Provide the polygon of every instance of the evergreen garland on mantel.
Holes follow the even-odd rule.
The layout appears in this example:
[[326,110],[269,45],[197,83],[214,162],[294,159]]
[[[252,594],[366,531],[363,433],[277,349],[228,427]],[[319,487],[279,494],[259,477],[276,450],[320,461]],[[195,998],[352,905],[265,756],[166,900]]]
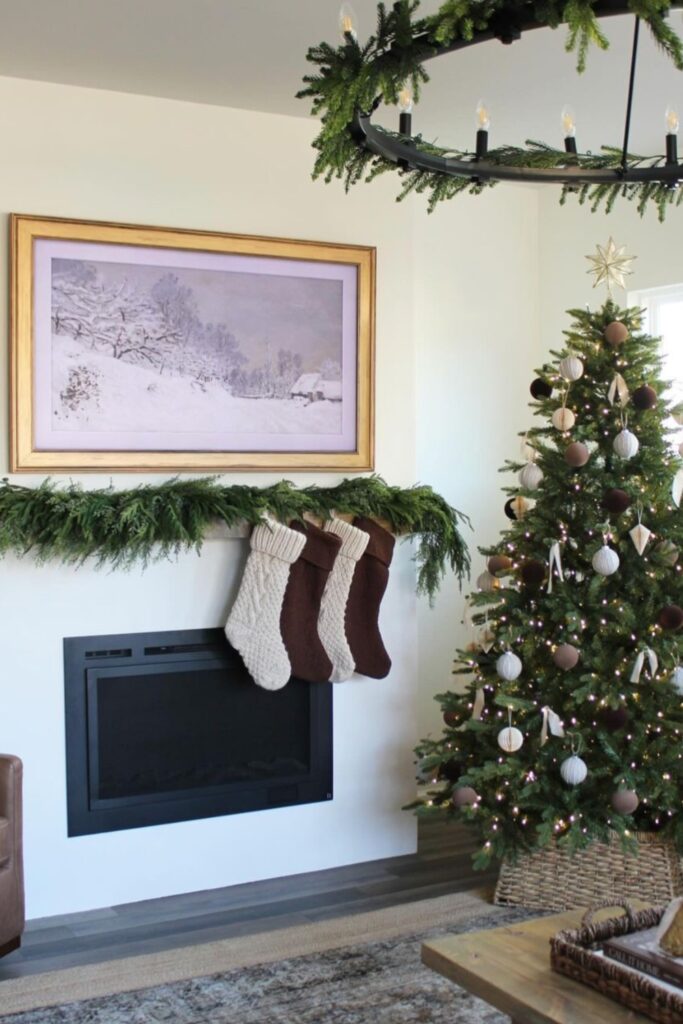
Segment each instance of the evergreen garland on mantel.
[[99,489],[86,491],[76,484],[59,490],[50,479],[34,489],[4,480],[0,483],[0,553],[34,554],[40,563],[53,559],[69,564],[80,564],[92,556],[98,566],[126,567],[176,555],[184,549],[200,549],[207,530],[219,521],[231,527],[241,522],[257,523],[265,512],[284,522],[309,514],[325,521],[332,513],[361,515],[387,521],[393,532],[417,538],[418,590],[433,599],[448,568],[462,581],[469,571],[469,553],[457,526],[469,520],[429,486],[419,485],[408,488],[390,487],[380,476],[346,479],[335,487],[296,487],[287,480],[264,488],[241,485],[224,486],[215,477],[189,480],[173,479],[159,485],[145,485],[129,490]]

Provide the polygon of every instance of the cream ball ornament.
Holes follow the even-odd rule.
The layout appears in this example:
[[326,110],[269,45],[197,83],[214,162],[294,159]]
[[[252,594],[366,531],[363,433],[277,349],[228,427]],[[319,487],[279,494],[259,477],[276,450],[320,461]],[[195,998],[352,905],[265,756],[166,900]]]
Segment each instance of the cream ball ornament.
[[592,565],[595,571],[601,575],[605,576],[609,576],[613,574],[618,570],[620,563],[619,554],[607,545],[603,545],[594,555],[592,561]]
[[500,747],[507,753],[513,753],[520,749],[523,743],[523,735],[519,729],[509,726],[504,728],[498,733],[497,740]]
[[499,580],[487,570],[486,570],[478,576],[476,583],[478,589],[483,592],[492,592],[501,586]]
[[539,486],[543,479],[543,471],[533,462],[528,462],[523,468],[519,475],[519,481],[522,486],[530,490],[534,490]]
[[578,756],[574,754],[562,762],[560,766],[560,773],[563,780],[568,784],[573,786],[581,784],[587,777],[588,771],[586,763]]
[[584,372],[584,366],[582,361],[575,355],[568,355],[560,361],[559,366],[560,373],[565,380],[569,382],[573,382],[581,378]]
[[671,674],[670,681],[679,695],[683,696],[683,666],[676,666]]
[[519,657],[511,651],[508,651],[499,656],[496,662],[496,671],[499,677],[506,681],[513,681],[519,677],[522,671],[522,663]]
[[576,420],[575,414],[572,410],[565,407],[561,407],[554,411],[552,418],[552,425],[558,430],[562,432],[566,432],[570,430],[574,427]]
[[613,450],[620,458],[629,459],[635,456],[639,449],[639,441],[635,434],[624,427],[615,437],[613,443]]

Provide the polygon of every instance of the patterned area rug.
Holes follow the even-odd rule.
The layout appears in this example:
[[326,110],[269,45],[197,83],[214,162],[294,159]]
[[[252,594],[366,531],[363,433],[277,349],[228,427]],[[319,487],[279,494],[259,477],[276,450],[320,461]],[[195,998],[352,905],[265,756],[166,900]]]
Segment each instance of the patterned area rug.
[[354,945],[149,988],[4,1016],[1,1024],[505,1024],[508,1018],[420,964],[420,944],[424,939],[438,935],[496,927],[528,918],[530,914],[513,909],[469,917],[454,926],[429,929],[422,933]]

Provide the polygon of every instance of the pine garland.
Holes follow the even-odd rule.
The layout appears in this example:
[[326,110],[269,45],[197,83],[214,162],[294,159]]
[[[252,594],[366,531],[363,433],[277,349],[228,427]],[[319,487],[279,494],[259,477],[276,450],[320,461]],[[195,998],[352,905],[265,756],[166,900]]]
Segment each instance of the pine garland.
[[0,553],[33,554],[40,563],[55,559],[67,564],[80,564],[92,557],[97,564],[123,568],[177,555],[185,549],[200,550],[206,531],[218,521],[232,526],[245,521],[255,525],[266,511],[281,521],[301,520],[306,512],[325,521],[333,511],[387,520],[393,532],[417,538],[418,592],[433,599],[448,568],[462,581],[469,571],[469,555],[458,526],[470,521],[430,487],[421,484],[410,488],[391,487],[379,476],[348,479],[331,488],[312,486],[297,488],[287,480],[265,488],[242,485],[223,486],[216,477],[191,480],[173,479],[159,485],[145,485],[129,490],[100,489],[87,491],[75,484],[59,490],[50,479],[34,489],[4,480],[0,483]]
[[[361,181],[368,182],[389,171],[401,174],[400,201],[413,191],[429,195],[429,213],[441,202],[464,192],[476,194],[499,183],[495,180],[479,181],[432,171],[402,169],[395,163],[360,147],[351,130],[356,111],[369,112],[381,102],[394,105],[402,88],[409,87],[418,102],[422,85],[430,79],[423,65],[432,47],[446,46],[459,40],[471,41],[475,33],[534,22],[554,29],[564,22],[568,27],[567,50],[577,52],[577,70],[583,72],[591,43],[607,50],[609,45],[596,16],[597,0],[446,0],[432,17],[418,18],[419,0],[399,0],[389,11],[383,2],[377,6],[377,31],[362,45],[348,37],[345,43],[336,47],[324,42],[309,49],[307,58],[317,71],[304,77],[305,86],[296,96],[312,99],[312,113],[321,118],[321,130],[313,144],[318,153],[312,177],[326,180],[343,179],[346,190]],[[609,213],[618,198],[636,201],[640,216],[653,203],[662,221],[669,206],[683,202],[683,193],[658,182],[627,184],[617,181],[613,183],[562,188],[561,203],[572,193],[594,211],[602,205]],[[606,145],[600,154],[569,155],[546,144],[528,140],[524,147],[503,146],[487,153],[486,162],[534,168],[576,165],[587,169],[620,167],[621,149]],[[624,9],[640,17],[649,27],[656,42],[679,70],[683,70],[683,42],[665,18],[672,8],[681,6],[680,0],[625,0]],[[414,144],[420,152],[474,160],[474,153],[438,147],[416,135]],[[629,157],[630,166],[660,166],[665,157]]]

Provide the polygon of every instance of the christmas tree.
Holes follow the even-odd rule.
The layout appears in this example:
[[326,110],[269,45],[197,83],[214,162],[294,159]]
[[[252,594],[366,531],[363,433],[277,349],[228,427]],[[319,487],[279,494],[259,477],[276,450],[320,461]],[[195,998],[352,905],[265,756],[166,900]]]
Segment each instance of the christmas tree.
[[679,666],[683,635],[683,596],[679,551],[683,543],[682,460],[672,441],[671,418],[682,410],[667,408],[658,341],[642,332],[640,309],[619,309],[608,290],[628,273],[628,260],[612,241],[591,258],[597,280],[607,283],[609,298],[597,312],[573,310],[564,348],[540,369],[531,387],[534,411],[543,422],[529,431],[523,443],[525,462],[508,462],[505,468],[518,474],[519,486],[508,490],[506,510],[511,523],[496,546],[479,550],[489,561],[468,601],[475,641],[457,655],[455,674],[467,677],[466,691],[438,695],[446,727],[441,738],[423,740],[418,749],[423,775],[433,784],[417,805],[419,813],[446,812],[475,826],[482,842],[474,864],[547,846],[554,839],[572,850],[617,834],[631,848],[635,831],[663,830],[683,852],[683,667]]

